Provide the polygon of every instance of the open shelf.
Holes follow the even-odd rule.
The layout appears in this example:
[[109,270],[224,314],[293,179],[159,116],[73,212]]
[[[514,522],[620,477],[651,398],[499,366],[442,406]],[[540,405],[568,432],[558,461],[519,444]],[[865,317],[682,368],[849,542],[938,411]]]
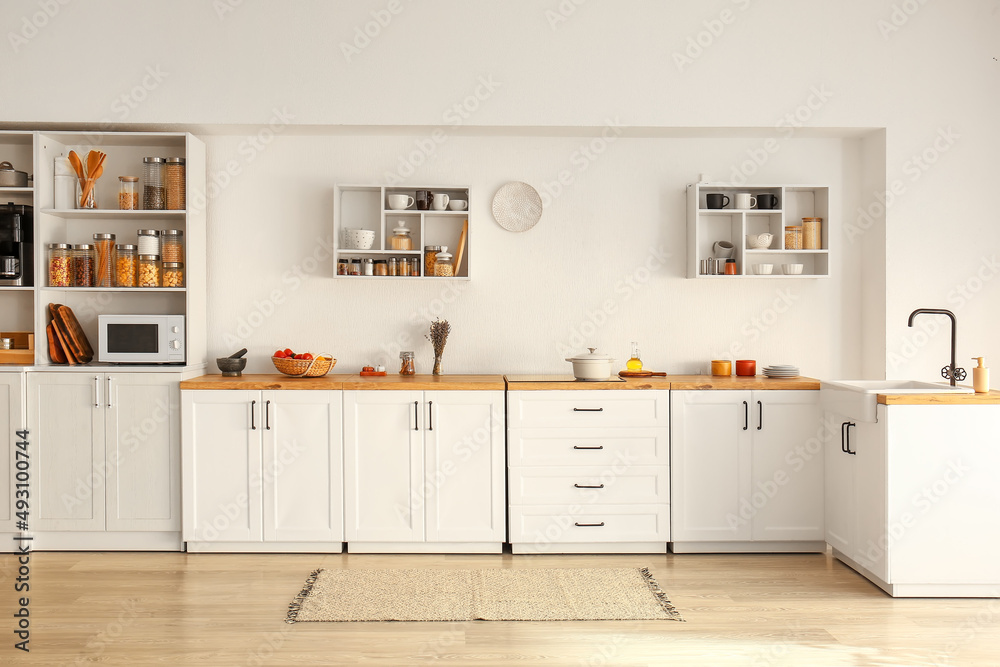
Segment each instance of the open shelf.
[[63,209],[43,208],[41,212],[47,214],[69,219],[84,219],[121,218],[144,219],[170,217],[185,218],[187,210],[130,210],[108,209]]
[[34,188],[29,186],[19,187],[5,186],[0,188],[0,194],[30,194],[34,192]]

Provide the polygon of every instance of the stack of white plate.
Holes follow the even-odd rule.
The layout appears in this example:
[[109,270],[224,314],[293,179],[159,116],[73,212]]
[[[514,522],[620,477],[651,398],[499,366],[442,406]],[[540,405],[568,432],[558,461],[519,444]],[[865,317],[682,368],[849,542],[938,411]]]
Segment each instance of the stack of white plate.
[[771,365],[773,366],[768,366],[763,369],[765,376],[775,378],[793,378],[799,376],[799,367],[792,365]]

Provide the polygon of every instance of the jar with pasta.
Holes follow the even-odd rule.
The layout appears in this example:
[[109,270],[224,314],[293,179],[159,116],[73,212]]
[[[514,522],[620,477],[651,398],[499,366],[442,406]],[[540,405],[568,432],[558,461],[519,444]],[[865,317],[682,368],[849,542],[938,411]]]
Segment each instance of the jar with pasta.
[[72,285],[72,273],[71,269],[72,249],[70,245],[61,243],[48,244],[48,285],[51,287],[68,287]]
[[143,288],[160,287],[159,255],[150,255],[140,254],[139,257],[137,286]]
[[442,246],[433,245],[429,245],[424,247],[424,274],[428,276],[434,275],[434,265],[436,261],[437,254],[442,250]]
[[163,262],[162,267],[162,286],[165,288],[179,288],[184,286],[184,267],[183,263],[177,262]]
[[94,287],[94,264],[93,249],[90,244],[79,244],[73,246],[73,256],[72,260],[73,274],[73,287]]
[[131,244],[119,244],[117,248],[116,273],[116,283],[117,287],[137,287],[138,266],[137,247]]
[[116,235],[105,233],[93,234],[95,263],[94,274],[94,287],[115,287],[116,255]]
[[159,253],[162,262],[184,262],[183,231],[174,229],[160,230],[160,249]]

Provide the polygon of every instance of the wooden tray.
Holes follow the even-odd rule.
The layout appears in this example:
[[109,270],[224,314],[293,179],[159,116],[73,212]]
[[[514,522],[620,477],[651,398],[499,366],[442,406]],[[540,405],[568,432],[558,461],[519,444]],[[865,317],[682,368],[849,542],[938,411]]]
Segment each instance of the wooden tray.
[[0,332],[0,337],[5,338],[12,338],[14,348],[9,350],[0,350],[0,364],[30,365],[34,364],[34,334],[30,332]]
[[85,364],[93,360],[94,352],[73,311],[68,307],[59,304],[56,308],[56,318],[62,325],[61,330],[65,337],[70,350],[78,362]]

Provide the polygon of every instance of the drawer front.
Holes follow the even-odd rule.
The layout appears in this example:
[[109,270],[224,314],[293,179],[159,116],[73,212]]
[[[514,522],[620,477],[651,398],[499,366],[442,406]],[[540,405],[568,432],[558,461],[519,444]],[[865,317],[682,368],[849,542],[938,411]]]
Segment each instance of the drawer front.
[[624,504],[669,504],[669,468],[665,466],[627,466],[620,464],[609,466],[551,467],[511,467],[509,471],[509,504],[523,505]]
[[510,466],[611,466],[616,464],[635,465],[669,465],[669,430],[665,428],[606,429],[594,428],[510,428],[508,432],[508,462]]
[[669,541],[669,505],[613,505],[511,506],[509,512],[511,543],[529,543],[541,547],[547,544],[568,543],[584,543]]
[[667,427],[669,423],[669,391],[661,390],[608,391],[596,390],[565,390],[561,391],[520,391],[508,392],[508,425],[514,427]]

